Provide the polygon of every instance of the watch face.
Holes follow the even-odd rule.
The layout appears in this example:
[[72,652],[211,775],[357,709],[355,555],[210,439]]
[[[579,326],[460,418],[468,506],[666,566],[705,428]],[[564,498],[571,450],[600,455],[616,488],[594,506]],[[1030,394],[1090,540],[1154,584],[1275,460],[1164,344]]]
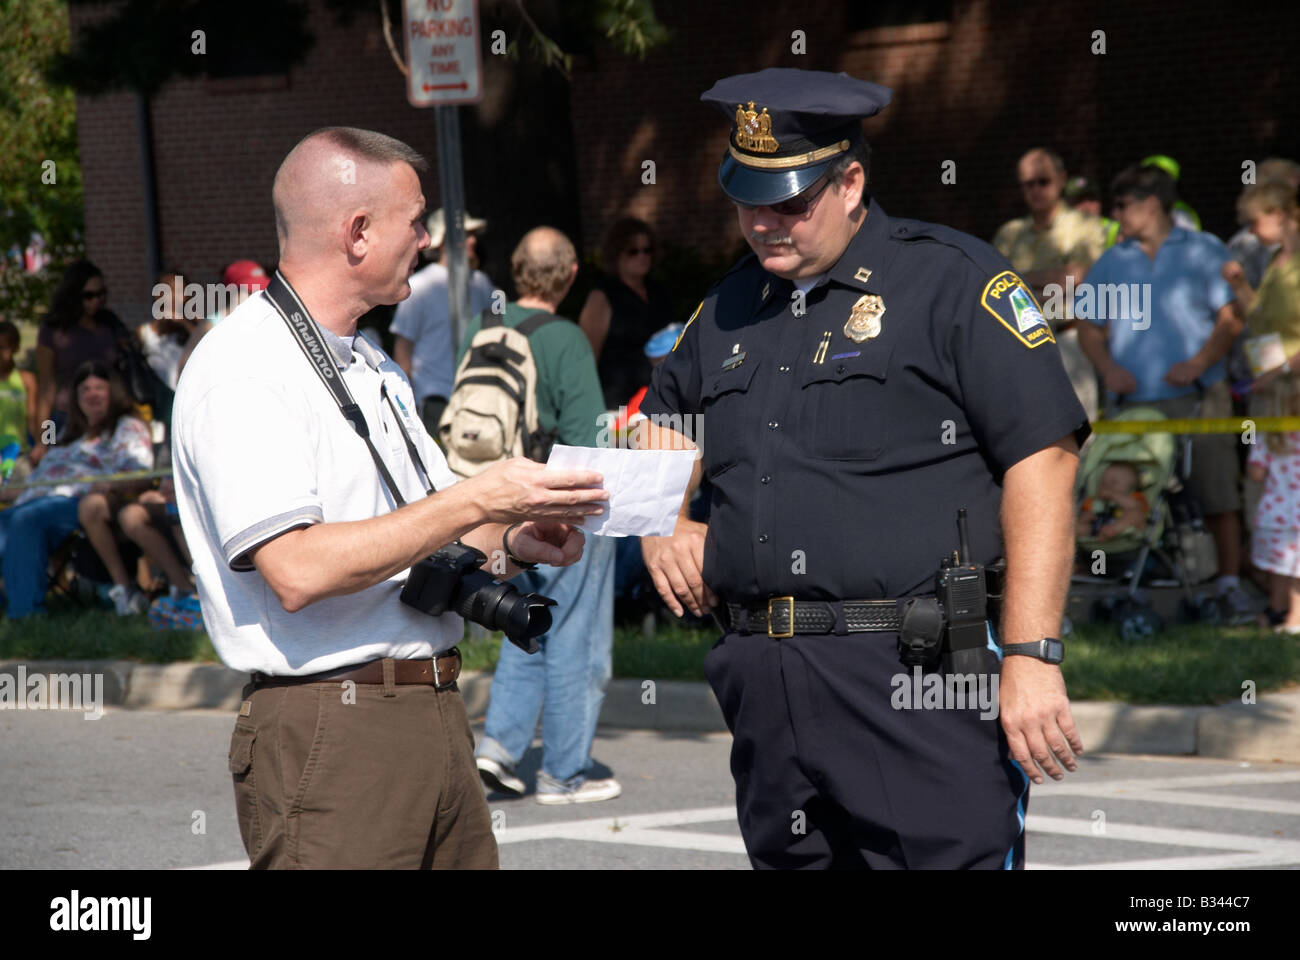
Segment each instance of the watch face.
[[1047,638],[1044,642],[1044,658],[1048,663],[1058,664],[1063,661],[1064,653],[1064,644],[1058,639]]

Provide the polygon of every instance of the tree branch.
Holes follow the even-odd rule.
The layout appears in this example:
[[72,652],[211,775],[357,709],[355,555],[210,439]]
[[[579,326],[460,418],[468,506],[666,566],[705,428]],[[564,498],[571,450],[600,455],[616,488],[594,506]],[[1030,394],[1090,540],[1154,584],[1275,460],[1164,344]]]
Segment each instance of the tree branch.
[[399,71],[405,76],[409,76],[409,71],[400,54],[396,49],[392,36],[391,22],[388,10],[387,0],[378,0],[381,10],[382,26],[384,38],[389,51]]

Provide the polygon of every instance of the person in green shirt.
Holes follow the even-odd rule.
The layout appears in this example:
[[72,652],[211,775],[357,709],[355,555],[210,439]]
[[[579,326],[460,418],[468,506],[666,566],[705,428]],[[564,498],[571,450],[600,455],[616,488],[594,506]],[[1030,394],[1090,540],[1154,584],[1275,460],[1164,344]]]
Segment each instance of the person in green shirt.
[[[536,592],[555,600],[552,629],[538,640],[542,651],[529,656],[510,643],[502,643],[483,735],[475,754],[481,779],[490,790],[512,795],[524,795],[527,787],[515,772],[541,721],[543,745],[541,767],[537,775],[536,800],[544,804],[564,804],[612,799],[622,792],[613,778],[593,778],[590,752],[597,720],[612,667],[614,539],[588,535],[581,560],[561,569],[544,566],[520,574],[515,581],[521,592]],[[545,431],[557,431],[560,444],[595,447],[606,407],[589,341],[577,324],[566,320],[541,326],[528,337],[537,370],[538,425]],[[578,270],[576,251],[566,235],[550,227],[537,227],[525,235],[512,254],[511,269],[519,299],[505,306],[503,325],[513,328],[540,310],[553,314],[572,286]],[[482,323],[476,317],[469,325],[457,359],[457,367]]]
[[[528,337],[538,374],[537,395],[539,426],[548,433],[558,430],[558,443],[577,446],[594,446],[605,408],[601,387],[589,341],[576,323],[571,321],[545,324]],[[553,314],[576,279],[578,267],[572,244],[562,232],[548,227],[538,227],[526,234],[512,256],[512,273],[519,299],[504,306],[503,325],[513,328],[539,311]],[[456,361],[457,371],[481,323],[481,315],[472,317],[459,349]]]
[[20,346],[20,332],[14,323],[0,320],[0,449],[5,453],[0,459],[0,475],[7,482],[13,473],[19,481],[30,471],[30,464],[25,458],[21,460],[17,457],[30,451],[29,434],[37,432],[36,409],[37,382],[34,373],[16,368],[15,358]]

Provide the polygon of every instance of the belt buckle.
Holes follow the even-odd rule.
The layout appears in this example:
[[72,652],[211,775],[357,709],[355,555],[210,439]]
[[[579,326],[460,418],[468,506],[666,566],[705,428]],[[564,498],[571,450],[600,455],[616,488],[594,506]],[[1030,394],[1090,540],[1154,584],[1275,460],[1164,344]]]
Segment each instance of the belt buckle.
[[[795,623],[794,600],[793,596],[771,597],[767,602],[767,632],[769,637],[775,639],[781,639],[793,637]],[[788,603],[789,617],[789,627],[788,632],[778,633],[773,632],[773,603]]]
[[456,681],[456,677],[444,684],[440,682],[440,675],[439,660],[445,658],[450,659],[453,657],[460,659],[460,652],[458,647],[454,646],[441,654],[434,656],[432,660],[433,664],[434,680],[433,686],[437,690],[446,689],[452,686]]

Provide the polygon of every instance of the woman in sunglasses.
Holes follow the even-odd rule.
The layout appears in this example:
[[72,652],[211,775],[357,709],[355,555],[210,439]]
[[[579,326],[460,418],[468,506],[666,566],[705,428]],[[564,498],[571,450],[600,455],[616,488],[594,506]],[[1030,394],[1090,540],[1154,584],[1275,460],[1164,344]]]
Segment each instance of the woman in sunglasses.
[[[78,260],[66,270],[53,296],[50,310],[39,329],[36,353],[38,382],[37,425],[53,420],[56,431],[61,431],[71,411],[73,399],[71,386],[74,372],[85,362],[97,361],[112,369],[115,364],[118,349],[117,334],[122,322],[106,307],[108,292],[102,272],[89,260]],[[30,456],[34,465],[49,450],[44,441],[49,437],[37,436]]]
[[633,217],[625,217],[612,224],[606,235],[602,254],[607,273],[601,275],[582,308],[579,323],[591,344],[607,408],[616,409],[650,381],[650,365],[643,352],[644,343],[659,329],[672,320],[670,303],[665,291],[648,276],[653,266],[654,238],[648,223]]

